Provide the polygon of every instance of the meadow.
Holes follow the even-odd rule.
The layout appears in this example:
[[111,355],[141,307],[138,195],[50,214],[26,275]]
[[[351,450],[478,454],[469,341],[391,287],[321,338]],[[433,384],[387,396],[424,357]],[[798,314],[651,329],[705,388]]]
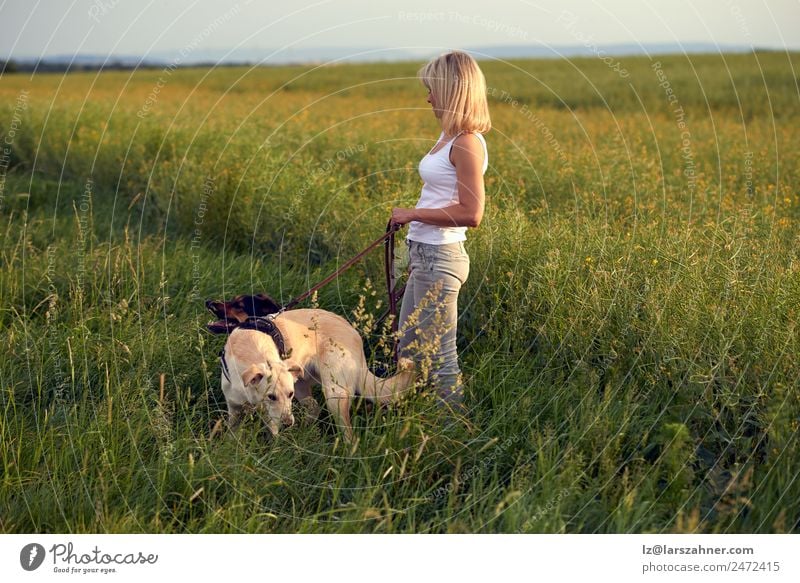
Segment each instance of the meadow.
[[[625,57],[610,65],[601,59],[482,61],[492,116],[485,220],[467,235],[472,272],[460,298],[459,342],[469,413],[464,422],[450,426],[424,390],[386,411],[355,410],[356,444],[347,446],[327,418],[268,439],[254,418],[234,437],[218,429],[225,415],[217,355],[225,339],[207,333],[204,300],[263,291],[286,303],[382,234],[392,206],[414,206],[421,186],[416,166],[440,132],[415,73],[422,63],[169,69],[0,76],[0,346],[0,532],[216,533],[221,532],[786,533],[800,531],[800,341],[796,327],[800,298],[800,95],[797,53],[757,52],[749,54]],[[356,323],[379,367],[384,336],[373,320],[383,309],[382,254],[377,252],[321,291],[315,303]]]

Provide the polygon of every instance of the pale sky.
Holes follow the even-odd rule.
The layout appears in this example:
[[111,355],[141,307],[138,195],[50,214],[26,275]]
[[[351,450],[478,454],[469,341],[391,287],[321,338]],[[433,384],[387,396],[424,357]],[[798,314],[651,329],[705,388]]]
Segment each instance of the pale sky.
[[243,50],[285,48],[300,50],[315,47],[458,48],[506,45],[553,46],[664,43],[705,43],[800,50],[800,0],[497,0],[481,1],[467,0],[382,2],[378,0],[296,0],[288,1],[251,0],[0,0],[0,59],[79,54],[108,55],[154,55],[190,48],[197,53],[236,48]]

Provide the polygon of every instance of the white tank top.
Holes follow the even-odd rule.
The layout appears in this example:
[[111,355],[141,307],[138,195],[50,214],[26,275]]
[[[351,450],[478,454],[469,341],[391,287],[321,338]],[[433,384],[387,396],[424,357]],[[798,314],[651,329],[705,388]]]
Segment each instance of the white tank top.
[[[459,203],[457,186],[456,169],[449,159],[452,143],[457,136],[455,136],[434,154],[429,153],[420,161],[418,169],[421,177],[424,182],[420,198],[415,208],[441,208]],[[411,241],[439,245],[466,240],[466,227],[441,227],[427,224],[412,220],[409,224],[407,239]],[[480,133],[475,133],[483,145],[485,155],[483,163],[482,174],[488,168],[488,151],[485,140]],[[439,139],[445,136],[443,131]]]

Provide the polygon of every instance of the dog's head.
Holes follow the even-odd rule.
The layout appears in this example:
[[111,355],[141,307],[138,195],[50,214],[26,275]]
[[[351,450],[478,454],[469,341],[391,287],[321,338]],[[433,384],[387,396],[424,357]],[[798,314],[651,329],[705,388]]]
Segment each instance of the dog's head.
[[223,301],[206,300],[205,306],[219,319],[207,325],[208,330],[216,334],[229,333],[241,323],[252,317],[260,317],[279,312],[282,307],[266,294],[240,295],[228,301]]
[[266,416],[265,420],[271,433],[275,436],[283,426],[290,426],[294,424],[294,418],[292,412],[292,401],[294,394],[294,384],[296,380],[303,378],[303,369],[295,362],[291,360],[280,360],[250,365],[242,374],[242,379],[248,401],[258,407]]

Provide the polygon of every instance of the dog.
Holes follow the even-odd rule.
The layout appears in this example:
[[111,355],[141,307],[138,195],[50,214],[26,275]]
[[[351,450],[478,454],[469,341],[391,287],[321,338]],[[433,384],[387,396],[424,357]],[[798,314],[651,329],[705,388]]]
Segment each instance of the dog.
[[[255,407],[266,412],[266,422],[271,433],[276,436],[282,427],[294,425],[291,405],[294,397],[314,416],[320,407],[310,392],[314,385],[321,385],[327,408],[349,443],[353,437],[349,407],[354,397],[362,397],[374,403],[387,405],[402,397],[415,383],[414,361],[404,358],[399,360],[397,375],[384,379],[374,376],[368,368],[360,334],[342,317],[323,309],[295,309],[281,312],[280,305],[263,293],[255,296],[238,296],[227,302],[207,301],[206,306],[220,320],[208,323],[208,330],[217,333],[231,332],[221,355],[223,368],[221,381],[228,408],[230,428],[236,428],[245,408]],[[255,329],[251,329],[255,318],[270,318],[258,321]]]
[[249,318],[262,317],[277,313],[283,308],[274,300],[266,294],[259,294],[255,295],[239,295],[226,302],[207,300],[205,304],[208,310],[212,312],[219,320],[215,322],[211,322],[206,326],[212,333],[219,334],[231,332]]

